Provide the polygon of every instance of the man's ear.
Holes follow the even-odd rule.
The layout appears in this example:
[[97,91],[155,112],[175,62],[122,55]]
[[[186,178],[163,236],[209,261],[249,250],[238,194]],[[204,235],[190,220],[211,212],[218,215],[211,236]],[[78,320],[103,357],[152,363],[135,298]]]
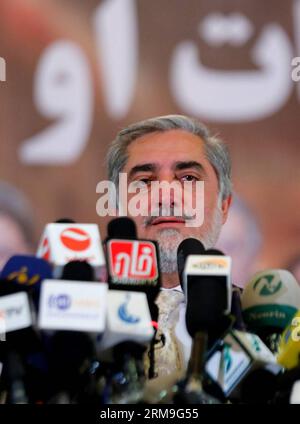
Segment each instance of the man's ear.
[[225,223],[227,219],[230,206],[232,202],[232,195],[229,195],[227,198],[222,201],[222,221],[223,225]]

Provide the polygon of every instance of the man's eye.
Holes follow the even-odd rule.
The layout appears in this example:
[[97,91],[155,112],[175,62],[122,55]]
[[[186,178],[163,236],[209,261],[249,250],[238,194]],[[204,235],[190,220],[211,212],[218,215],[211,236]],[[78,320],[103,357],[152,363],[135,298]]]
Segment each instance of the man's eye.
[[141,178],[133,181],[132,183],[132,185],[133,183],[136,188],[145,188],[145,186],[147,186],[151,183],[151,179],[147,177],[144,178]]
[[180,180],[185,181],[198,181],[198,178],[193,175],[186,175],[180,178],[182,179]]
[[141,182],[145,184],[148,184],[152,181],[150,180],[152,179],[148,178],[144,177],[146,178],[142,178],[137,181]]

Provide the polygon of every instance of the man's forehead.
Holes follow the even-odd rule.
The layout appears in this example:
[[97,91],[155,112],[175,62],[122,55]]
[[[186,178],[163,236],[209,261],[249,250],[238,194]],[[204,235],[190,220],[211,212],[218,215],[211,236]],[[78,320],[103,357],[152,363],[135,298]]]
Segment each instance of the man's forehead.
[[205,159],[205,155],[204,142],[199,136],[186,131],[177,129],[178,130],[159,131],[148,133],[132,141],[127,148],[128,161],[136,159],[145,163],[149,162],[153,163],[154,161],[158,163],[161,159],[165,164],[167,160],[170,165],[180,161],[184,161],[201,160]]

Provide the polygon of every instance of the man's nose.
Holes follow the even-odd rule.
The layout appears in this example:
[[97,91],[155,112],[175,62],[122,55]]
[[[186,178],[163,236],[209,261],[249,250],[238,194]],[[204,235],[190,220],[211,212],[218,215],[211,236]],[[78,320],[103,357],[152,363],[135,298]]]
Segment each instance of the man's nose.
[[177,192],[179,183],[176,179],[173,173],[165,173],[160,176],[159,181],[160,184],[159,189],[159,207],[161,208],[165,206],[166,207],[174,208],[178,201],[179,201],[178,197],[179,197]]
[[172,189],[169,194],[166,194],[163,189],[160,189],[159,194],[159,207],[161,208],[165,207],[169,207],[173,209],[175,206],[175,197]]

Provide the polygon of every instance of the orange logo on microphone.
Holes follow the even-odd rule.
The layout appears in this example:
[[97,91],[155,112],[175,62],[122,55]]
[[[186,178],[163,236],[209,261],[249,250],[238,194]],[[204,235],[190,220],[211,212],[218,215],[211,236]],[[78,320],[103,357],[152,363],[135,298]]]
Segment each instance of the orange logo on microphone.
[[78,251],[83,251],[89,248],[91,243],[91,240],[89,234],[85,231],[81,229],[77,228],[71,228],[73,227],[65,229],[62,233],[61,232],[60,239],[61,241],[64,246],[73,251],[80,252]]
[[45,238],[42,245],[42,251],[41,256],[44,260],[49,261],[50,257],[50,250],[49,243],[47,238]]
[[216,258],[210,259],[206,259],[206,258],[197,263],[193,264],[193,268],[205,270],[214,269],[224,269],[228,266],[228,262],[224,259]]

